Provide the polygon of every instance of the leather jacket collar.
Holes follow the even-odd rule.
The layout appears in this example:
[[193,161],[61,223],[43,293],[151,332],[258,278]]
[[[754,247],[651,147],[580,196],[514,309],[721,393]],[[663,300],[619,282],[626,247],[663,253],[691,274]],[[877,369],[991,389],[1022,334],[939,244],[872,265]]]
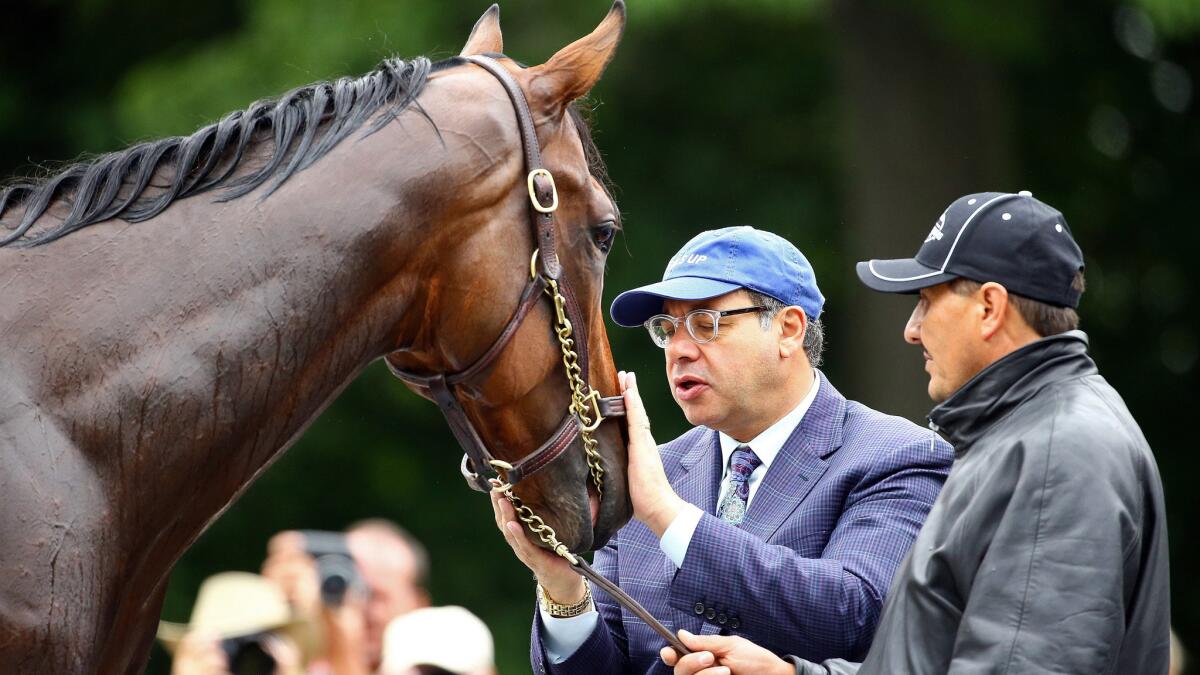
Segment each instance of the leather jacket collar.
[[997,360],[978,373],[929,413],[930,427],[943,434],[955,449],[956,455],[961,455],[997,421],[1049,384],[1097,373],[1097,368],[1087,353],[1088,339],[1084,332],[1076,330],[1039,339]]

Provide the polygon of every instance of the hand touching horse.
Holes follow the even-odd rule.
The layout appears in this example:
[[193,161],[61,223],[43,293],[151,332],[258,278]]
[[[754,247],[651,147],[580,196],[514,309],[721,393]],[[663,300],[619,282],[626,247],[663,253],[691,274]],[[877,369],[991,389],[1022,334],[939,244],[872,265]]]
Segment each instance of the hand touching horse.
[[[479,20],[462,54],[492,53],[529,102],[530,120],[559,201],[547,235],[531,228],[531,192],[543,195],[548,181],[531,177],[512,101],[498,79],[470,59],[386,61],[366,76],[310,85],[229,115],[189,136],[150,142],[71,167],[44,181],[15,184],[0,192],[0,634],[0,673],[139,672],[146,658],[170,568],[192,542],[367,364],[385,355],[393,369],[425,378],[461,371],[489,355],[473,377],[450,385],[464,415],[494,458],[514,464],[564,429],[564,413],[573,402],[551,302],[529,303],[525,320],[511,324],[529,283],[532,253],[548,235],[555,243],[559,284],[568,288],[588,359],[580,378],[606,396],[618,388],[599,307],[604,260],[620,221],[587,128],[570,104],[593,87],[615,50],[625,19],[620,1],[596,30],[537,67],[523,68],[504,56],[495,6]],[[600,474],[590,467],[578,432],[558,456],[514,489],[573,552],[600,547],[629,517],[621,425],[603,424],[591,434]]]

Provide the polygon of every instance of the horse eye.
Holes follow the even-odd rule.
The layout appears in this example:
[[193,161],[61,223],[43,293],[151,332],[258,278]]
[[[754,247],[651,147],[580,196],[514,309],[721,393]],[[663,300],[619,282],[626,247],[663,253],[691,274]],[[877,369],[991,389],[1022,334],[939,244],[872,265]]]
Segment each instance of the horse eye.
[[592,234],[593,240],[598,249],[603,253],[608,253],[615,237],[616,228],[610,224],[605,224],[593,228]]

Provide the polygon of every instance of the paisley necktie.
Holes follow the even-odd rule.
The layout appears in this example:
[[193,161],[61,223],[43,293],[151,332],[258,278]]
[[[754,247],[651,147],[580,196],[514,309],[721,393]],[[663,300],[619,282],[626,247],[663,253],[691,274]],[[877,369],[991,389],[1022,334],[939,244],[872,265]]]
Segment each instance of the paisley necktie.
[[755,469],[761,465],[761,461],[748,446],[742,445],[735,449],[732,454],[730,468],[728,474],[729,485],[721,502],[718,509],[718,516],[725,521],[736,525],[742,523],[746,514],[749,490],[748,479]]

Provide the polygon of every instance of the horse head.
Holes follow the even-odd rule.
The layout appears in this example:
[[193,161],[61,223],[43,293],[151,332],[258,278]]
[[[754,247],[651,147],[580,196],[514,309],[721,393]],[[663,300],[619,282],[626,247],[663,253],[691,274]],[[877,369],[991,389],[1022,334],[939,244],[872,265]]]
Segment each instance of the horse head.
[[[512,480],[514,494],[549,526],[567,549],[577,552],[601,547],[632,515],[625,480],[625,434],[623,418],[579,433],[606,410],[598,398],[618,394],[616,373],[602,317],[601,292],[606,257],[621,222],[586,123],[574,104],[594,86],[616,49],[624,24],[624,4],[619,0],[593,32],[560,50],[544,64],[526,68],[505,55],[495,4],[476,23],[462,53],[464,64],[432,73],[420,102],[442,141],[423,183],[429,227],[420,234],[434,264],[408,268],[404,289],[416,295],[396,327],[397,342],[386,358],[390,367],[418,393],[439,403],[470,458],[464,458],[464,475],[494,475],[494,484]],[[529,145],[539,149],[544,172],[532,171]],[[495,74],[471,59],[484,54]],[[523,463],[537,448],[543,458]],[[522,138],[523,129],[537,138]]]

